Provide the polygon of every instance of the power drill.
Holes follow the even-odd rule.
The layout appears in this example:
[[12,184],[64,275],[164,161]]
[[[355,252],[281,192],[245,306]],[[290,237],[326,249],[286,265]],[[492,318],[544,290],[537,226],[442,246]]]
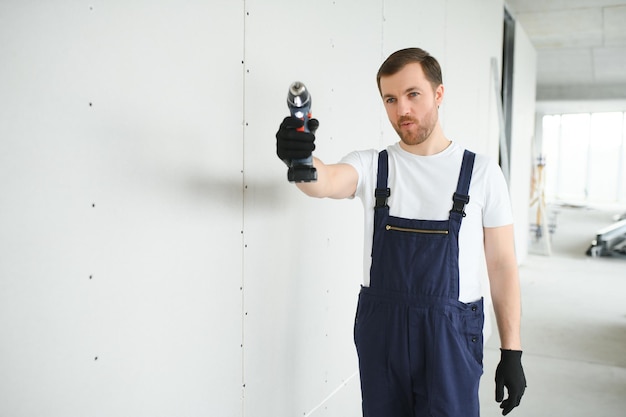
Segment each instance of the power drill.
[[[304,127],[297,129],[300,131],[309,132],[308,126],[308,122],[311,117],[311,96],[305,85],[301,82],[298,81],[291,83],[287,97],[287,104],[292,116],[304,120]],[[317,181],[317,173],[316,169],[313,165],[313,159],[311,155],[306,159],[295,159],[291,161],[288,171],[288,182],[313,182]]]

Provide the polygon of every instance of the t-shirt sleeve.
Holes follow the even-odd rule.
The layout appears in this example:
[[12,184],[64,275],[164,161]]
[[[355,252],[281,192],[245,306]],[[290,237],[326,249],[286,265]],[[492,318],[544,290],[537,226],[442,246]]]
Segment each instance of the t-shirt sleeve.
[[485,185],[485,199],[483,213],[483,227],[498,227],[508,225],[513,223],[513,216],[508,188],[502,171],[499,165],[490,158],[486,168]]
[[340,163],[348,164],[355,168],[358,174],[358,181],[355,196],[362,198],[364,188],[368,188],[363,184],[369,181],[370,175],[367,174],[371,171],[374,158],[377,154],[377,150],[369,150],[365,151],[354,151],[341,158]]

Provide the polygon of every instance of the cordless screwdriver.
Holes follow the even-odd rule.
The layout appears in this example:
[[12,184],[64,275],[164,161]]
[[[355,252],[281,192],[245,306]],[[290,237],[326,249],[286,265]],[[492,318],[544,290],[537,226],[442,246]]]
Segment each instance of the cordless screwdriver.
[[[300,131],[309,132],[308,126],[308,122],[311,117],[311,96],[307,88],[302,82],[296,81],[290,85],[287,97],[287,104],[292,116],[304,120],[304,126],[298,129]],[[288,171],[288,181],[293,182],[315,182],[317,179],[317,173],[316,169],[313,165],[313,158],[310,156],[304,159],[295,159],[291,161]]]

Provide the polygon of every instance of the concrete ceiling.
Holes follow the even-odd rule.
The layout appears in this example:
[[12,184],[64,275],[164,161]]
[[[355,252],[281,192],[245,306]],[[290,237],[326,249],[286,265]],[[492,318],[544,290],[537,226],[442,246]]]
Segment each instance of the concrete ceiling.
[[537,51],[538,70],[537,77],[537,100],[593,100],[626,99],[626,0],[506,0],[507,7],[516,21],[521,24]]

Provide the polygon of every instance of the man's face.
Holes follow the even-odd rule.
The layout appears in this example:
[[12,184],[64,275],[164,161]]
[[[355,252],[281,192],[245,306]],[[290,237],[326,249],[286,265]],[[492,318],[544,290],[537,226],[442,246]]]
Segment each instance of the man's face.
[[394,75],[381,77],[380,82],[381,94],[389,120],[405,145],[419,145],[429,138],[438,121],[438,107],[443,98],[443,85],[439,85],[434,91],[432,84],[427,80],[419,63],[412,63],[407,65]]

